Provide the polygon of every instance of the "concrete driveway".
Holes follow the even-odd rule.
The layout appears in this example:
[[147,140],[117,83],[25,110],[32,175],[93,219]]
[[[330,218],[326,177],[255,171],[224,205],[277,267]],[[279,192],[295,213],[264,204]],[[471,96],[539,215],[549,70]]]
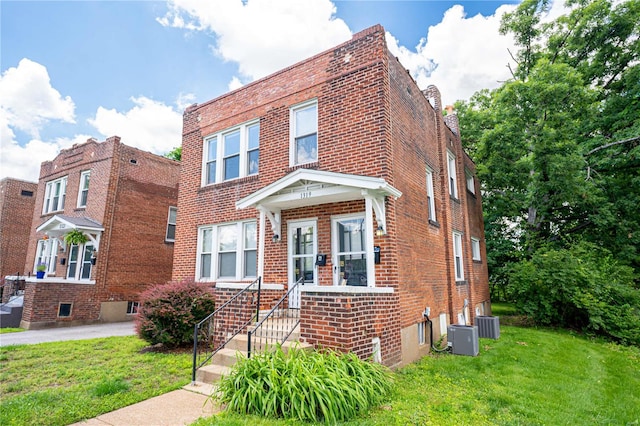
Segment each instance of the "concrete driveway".
[[128,322],[113,323],[68,327],[54,328],[35,330],[28,330],[21,332],[0,334],[0,347],[12,345],[33,344],[48,342],[71,340],[80,340],[106,337],[135,335],[134,322],[129,320]]

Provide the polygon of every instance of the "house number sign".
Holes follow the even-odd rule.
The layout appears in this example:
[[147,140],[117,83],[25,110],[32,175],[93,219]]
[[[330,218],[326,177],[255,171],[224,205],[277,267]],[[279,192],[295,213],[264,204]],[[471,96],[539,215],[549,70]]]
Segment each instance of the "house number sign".
[[304,199],[311,198],[312,194],[312,192],[310,191],[305,191],[300,193],[300,199]]

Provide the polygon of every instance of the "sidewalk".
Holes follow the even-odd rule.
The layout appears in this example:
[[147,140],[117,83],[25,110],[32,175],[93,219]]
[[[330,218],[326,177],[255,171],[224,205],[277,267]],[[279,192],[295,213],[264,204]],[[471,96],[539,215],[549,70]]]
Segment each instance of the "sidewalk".
[[220,411],[219,407],[207,398],[214,389],[209,385],[203,385],[199,387],[188,386],[117,410],[112,412],[103,414],[91,419],[74,424],[69,426],[168,426],[189,425],[201,417],[208,417]]
[[33,330],[29,330],[13,333],[0,334],[0,347],[12,345],[33,344],[48,342],[71,340],[80,340],[104,337],[135,335],[135,329],[133,320],[128,322],[110,323],[91,325],[53,328]]

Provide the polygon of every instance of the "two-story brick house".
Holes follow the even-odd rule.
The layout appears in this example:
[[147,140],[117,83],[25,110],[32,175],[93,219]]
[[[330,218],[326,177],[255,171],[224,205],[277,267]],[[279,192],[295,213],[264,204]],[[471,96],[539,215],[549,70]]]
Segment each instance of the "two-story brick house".
[[443,117],[439,91],[433,86],[423,92],[386,46],[383,27],[376,26],[354,35],[350,41],[205,103],[192,105],[184,113],[181,182],[173,279],[192,277],[220,288],[241,288],[260,276],[264,288],[284,290],[301,278],[305,281],[300,296],[288,300],[299,309],[301,338],[312,344],[354,352],[362,357],[374,356],[390,367],[410,362],[430,351],[425,312],[433,319],[435,338],[446,331],[447,323],[471,323],[474,315],[490,313],[490,308],[480,193],[473,163],[463,151],[455,114]]
[[[33,275],[26,279],[22,327],[35,328],[102,321],[107,322],[131,319],[137,309],[138,295],[149,286],[171,280],[180,163],[169,159],[125,145],[115,135],[102,142],[92,139],[62,151],[55,159],[42,163],[32,218],[26,268]],[[73,231],[79,231],[86,241],[75,244],[68,243],[64,237]],[[35,277],[37,264],[45,264],[45,275],[42,280]]]

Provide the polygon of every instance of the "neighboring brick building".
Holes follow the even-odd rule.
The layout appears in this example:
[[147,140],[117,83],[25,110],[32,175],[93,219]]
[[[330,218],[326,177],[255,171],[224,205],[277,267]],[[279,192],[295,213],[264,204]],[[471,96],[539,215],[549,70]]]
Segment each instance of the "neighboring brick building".
[[[138,295],[150,285],[170,281],[172,263],[180,163],[122,144],[119,137],[114,136],[101,143],[93,139],[62,151],[54,160],[42,163],[35,204],[32,210],[31,231],[25,268],[36,276],[36,265],[41,262],[47,266],[44,279],[28,278],[26,283],[22,327],[35,328],[102,321],[106,322],[127,320],[137,308]],[[65,237],[70,231],[80,231],[87,241],[76,245],[66,244]]]
[[290,298],[290,304],[300,308],[301,336],[310,343],[357,353],[360,357],[379,356],[384,364],[394,366],[408,363],[429,352],[429,330],[423,314],[427,312],[433,320],[435,339],[452,323],[471,323],[476,314],[490,314],[490,307],[480,192],[473,163],[462,149],[455,114],[443,117],[439,92],[433,85],[423,92],[387,48],[383,28],[378,25],[354,35],[350,41],[211,101],[190,106],[184,113],[181,182],[173,279],[192,277],[214,283],[217,288],[229,288],[261,276],[267,289],[284,289],[303,276],[305,281],[300,298]]
[[27,249],[31,228],[31,224],[35,203],[35,195],[38,184],[11,178],[5,178],[0,181],[0,280],[9,275],[25,275],[24,267],[27,254]]

